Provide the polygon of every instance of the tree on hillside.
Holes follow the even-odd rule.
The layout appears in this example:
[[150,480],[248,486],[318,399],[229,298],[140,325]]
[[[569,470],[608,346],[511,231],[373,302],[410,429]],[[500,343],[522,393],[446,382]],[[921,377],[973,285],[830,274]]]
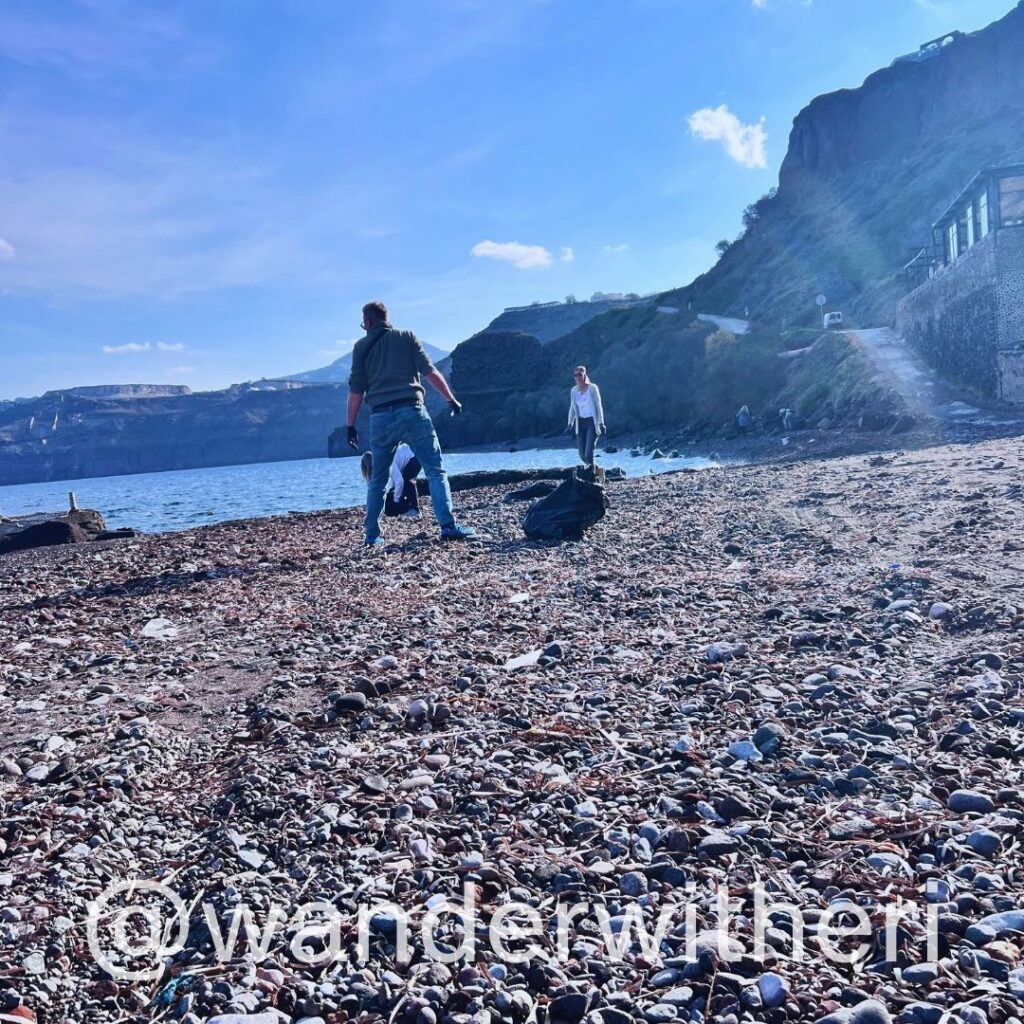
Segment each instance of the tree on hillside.
[[728,239],[722,239],[716,244],[715,249],[720,259],[731,248],[732,244]]

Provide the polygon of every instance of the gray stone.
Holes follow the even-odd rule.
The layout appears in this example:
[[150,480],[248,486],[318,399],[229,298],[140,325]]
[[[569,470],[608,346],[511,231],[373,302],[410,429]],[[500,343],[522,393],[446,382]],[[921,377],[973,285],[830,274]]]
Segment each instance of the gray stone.
[[913,964],[903,969],[902,974],[903,979],[910,984],[917,985],[926,985],[936,980],[939,974],[939,965],[934,962],[925,962],[927,963]]
[[966,932],[966,939],[978,945],[991,940],[986,937],[992,934],[998,935],[1004,932],[1013,931],[1024,931],[1024,910],[1011,910],[989,915],[969,927]]
[[933,1003],[921,1001],[916,1001],[905,1006],[900,1015],[900,1021],[906,1024],[937,1024],[944,1014],[944,1007]]
[[680,986],[669,990],[661,995],[658,1000],[662,1003],[670,1005],[680,1008],[686,1007],[693,999],[693,990],[688,986]]
[[869,999],[850,1007],[844,1007],[817,1020],[816,1024],[892,1024],[892,1017],[886,1007],[879,1001]]
[[206,1024],[280,1024],[281,1018],[276,1012],[268,1011],[255,1014],[249,1014],[227,1013],[209,1017]]
[[739,760],[756,763],[763,759],[763,755],[753,742],[749,740],[733,742],[728,748],[728,753]]
[[698,851],[702,854],[712,857],[723,856],[736,852],[740,846],[739,839],[721,830],[713,830],[701,840],[698,846]]
[[367,705],[367,700],[366,695],[360,692],[351,692],[343,694],[335,700],[334,705],[337,710],[344,711],[358,712],[366,709]]
[[966,790],[957,790],[951,793],[947,801],[948,808],[957,813],[989,813],[995,809],[995,805],[992,799],[985,794],[976,791]]
[[789,993],[788,983],[779,975],[773,972],[766,972],[757,979],[757,985],[764,1008],[771,1009],[782,1006]]
[[636,871],[625,873],[619,880],[619,888],[621,893],[626,896],[637,897],[646,893],[648,888],[646,876],[642,872]]
[[979,828],[969,834],[965,839],[965,843],[969,848],[983,856],[990,859],[1001,849],[1002,841],[998,833],[986,828]]

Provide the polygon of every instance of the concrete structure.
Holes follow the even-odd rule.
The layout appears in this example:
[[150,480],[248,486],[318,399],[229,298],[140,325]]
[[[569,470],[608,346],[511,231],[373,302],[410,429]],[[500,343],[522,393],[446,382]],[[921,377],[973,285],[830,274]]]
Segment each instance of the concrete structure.
[[982,170],[933,225],[933,245],[907,266],[920,277],[925,266],[928,276],[897,305],[897,329],[925,359],[946,377],[971,388],[981,395],[1024,405],[1024,165]]

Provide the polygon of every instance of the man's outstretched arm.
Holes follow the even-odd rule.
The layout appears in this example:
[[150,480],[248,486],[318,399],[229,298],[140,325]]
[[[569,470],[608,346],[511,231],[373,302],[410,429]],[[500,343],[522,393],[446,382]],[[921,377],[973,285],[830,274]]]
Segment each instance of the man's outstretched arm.
[[446,401],[450,402],[454,400],[454,396],[445,378],[441,372],[435,369],[430,373],[426,375],[425,379]]
[[348,395],[347,406],[347,426],[354,426],[363,401],[364,394],[350,391]]
[[355,425],[357,417],[363,401],[363,394],[350,390],[347,401],[347,437],[349,445],[354,449],[358,449],[358,436]]
[[455,398],[445,378],[441,372],[436,369],[426,375],[425,379],[448,403],[453,414],[459,414],[462,409],[461,403]]

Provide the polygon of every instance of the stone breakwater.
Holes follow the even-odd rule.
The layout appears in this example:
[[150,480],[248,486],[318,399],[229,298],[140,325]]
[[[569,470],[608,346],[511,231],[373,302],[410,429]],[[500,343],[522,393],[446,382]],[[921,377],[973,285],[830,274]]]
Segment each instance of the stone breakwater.
[[[1024,810],[1020,782],[1024,743],[1021,453],[1015,440],[614,482],[609,513],[582,543],[548,546],[522,540],[520,506],[503,503],[504,488],[466,492],[460,513],[486,536],[470,546],[442,546],[422,523],[389,523],[386,555],[361,551],[359,509],[243,522],[116,544],[8,556],[0,573],[0,1013],[42,1022],[207,1021],[386,1021],[390,1024],[613,1024],[721,1021],[1002,1024],[1018,1019],[1024,992]],[[478,929],[510,902],[536,909],[544,923],[563,901],[597,908],[571,925],[562,952],[545,923],[527,963],[503,959],[480,941],[468,961],[443,963],[414,929],[403,952],[392,915],[373,917],[360,963],[353,922],[360,907],[376,903],[414,909],[461,897],[471,883]],[[145,903],[159,922],[157,881],[175,895],[182,940],[144,981],[126,976],[134,961],[114,939],[98,958],[88,928],[89,906],[122,888],[93,924],[111,925],[121,904]],[[307,963],[291,922],[255,955],[246,943],[257,924],[224,941],[233,912],[244,904],[256,919],[278,906],[287,916],[317,900],[342,916],[340,951],[331,962]],[[838,945],[860,955],[853,965],[831,956],[822,922],[864,911],[872,925],[898,900],[925,909],[904,919],[888,949],[880,927]],[[694,944],[681,917],[653,946],[628,940],[616,956],[599,911],[616,935],[682,901],[693,908]],[[724,950],[707,939],[723,891],[735,906]],[[754,934],[756,890],[802,914],[770,910],[759,951]],[[435,947],[454,949],[466,936],[455,919],[438,925]],[[139,914],[119,923],[141,949],[150,924]]]

